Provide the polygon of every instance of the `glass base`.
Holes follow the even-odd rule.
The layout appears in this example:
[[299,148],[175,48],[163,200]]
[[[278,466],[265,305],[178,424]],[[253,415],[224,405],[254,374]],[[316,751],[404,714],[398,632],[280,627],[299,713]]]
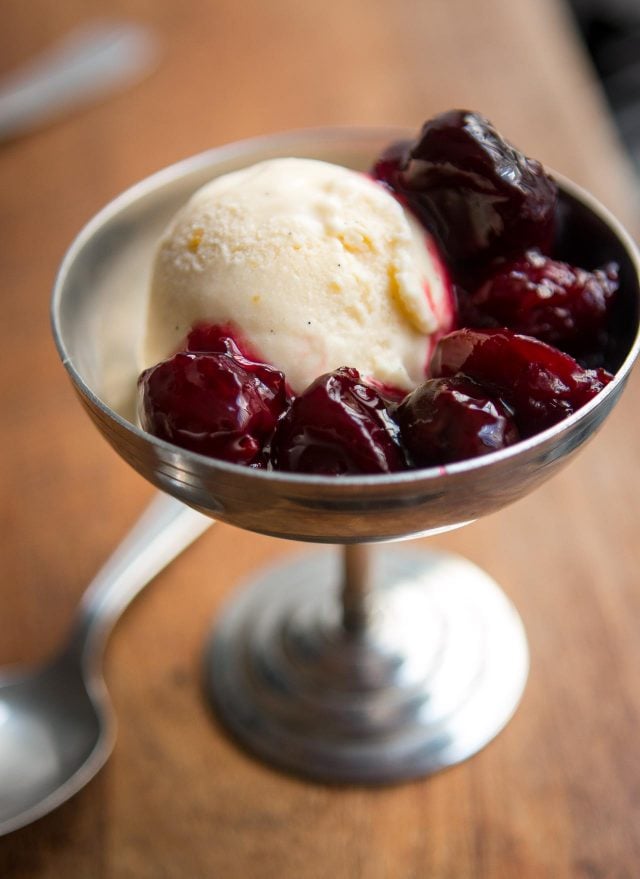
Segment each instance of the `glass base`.
[[328,549],[265,573],[234,597],[217,623],[206,654],[206,687],[221,721],[241,744],[259,757],[285,770],[324,782],[389,783],[426,775],[454,764],[476,753],[504,727],[519,703],[528,673],[528,650],[521,619],[504,594],[484,572],[463,558],[439,553],[417,554],[391,548],[372,551],[372,591],[367,625],[363,631],[349,632],[343,628],[339,598],[342,573],[339,554]]

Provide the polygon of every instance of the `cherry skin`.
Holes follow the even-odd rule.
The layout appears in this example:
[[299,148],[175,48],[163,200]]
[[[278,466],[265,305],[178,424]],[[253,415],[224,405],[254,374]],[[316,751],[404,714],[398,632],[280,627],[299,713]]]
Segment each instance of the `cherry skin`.
[[180,352],[144,372],[139,379],[139,416],[142,427],[154,435],[186,449],[234,463],[257,466],[263,465],[265,448],[274,430],[278,418],[286,408],[288,401],[283,373],[263,364],[250,361],[239,354]]
[[384,400],[376,390],[362,381],[356,369],[344,367],[319,377],[297,398],[279,422],[271,446],[271,462],[274,469],[312,474],[333,475],[387,473],[405,469],[405,460],[398,441],[398,428],[389,415]]
[[373,168],[373,175],[387,183],[408,205],[436,237],[457,280],[467,284],[470,277],[479,278],[494,259],[514,256],[534,246],[546,252],[552,244],[558,188],[539,162],[528,158],[503,139],[487,119],[479,114],[462,110],[454,110],[439,115],[426,122],[416,140],[409,146],[401,142],[387,149]]
[[590,272],[544,256],[537,251],[531,250],[524,255],[503,265],[464,302],[465,323],[480,326],[506,327],[520,334],[532,336],[576,357],[587,356],[592,364],[606,348],[608,319],[618,286],[618,266],[614,262],[601,269]]
[[573,358],[542,342],[506,329],[494,330],[480,330],[465,328],[447,335],[438,341],[431,363],[431,372],[434,377],[447,377],[464,375],[496,394],[512,408],[516,424],[524,438],[545,429],[567,417],[589,401],[611,381],[612,376],[603,369],[585,370]]
[[511,412],[497,396],[492,396],[478,384],[463,376],[429,379],[407,396],[392,412],[400,428],[403,445],[412,464],[419,467],[433,466],[476,457],[498,450],[517,442],[520,437]]

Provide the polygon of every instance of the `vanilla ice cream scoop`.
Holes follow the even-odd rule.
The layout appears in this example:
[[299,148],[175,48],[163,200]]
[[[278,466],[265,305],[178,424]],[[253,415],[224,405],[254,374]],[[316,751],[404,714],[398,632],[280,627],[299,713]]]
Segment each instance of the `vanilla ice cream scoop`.
[[175,217],[160,242],[153,271],[142,367],[152,366],[177,350],[194,324],[203,322],[234,327],[255,355],[284,372],[293,392],[300,392],[319,375],[344,365],[357,368],[362,376],[401,390],[410,390],[423,381],[435,340],[452,327],[453,309],[450,286],[434,244],[426,232],[381,183],[346,168],[314,160],[287,158],[271,160],[216,178],[199,190]]

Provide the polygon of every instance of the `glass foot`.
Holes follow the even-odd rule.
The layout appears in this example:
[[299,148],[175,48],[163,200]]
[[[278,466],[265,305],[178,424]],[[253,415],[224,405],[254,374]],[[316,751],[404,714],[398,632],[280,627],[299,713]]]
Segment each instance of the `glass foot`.
[[389,783],[428,774],[468,758],[490,741],[505,726],[520,700],[528,672],[528,651],[521,619],[504,594],[482,570],[462,558],[438,553],[416,554],[393,548],[373,551],[365,624],[354,629],[346,626],[339,598],[342,577],[339,553],[328,549],[265,573],[231,601],[216,626],[206,654],[206,686],[221,721],[248,750],[283,769],[325,782]]

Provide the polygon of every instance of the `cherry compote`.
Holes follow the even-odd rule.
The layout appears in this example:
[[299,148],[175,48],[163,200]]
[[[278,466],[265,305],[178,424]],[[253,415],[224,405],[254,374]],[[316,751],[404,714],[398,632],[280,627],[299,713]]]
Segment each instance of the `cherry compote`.
[[387,473],[404,469],[406,464],[398,439],[398,427],[389,415],[385,402],[377,390],[363,382],[357,370],[345,367],[319,377],[297,398],[279,422],[271,446],[271,462],[274,469],[313,474],[336,475]]
[[294,400],[283,374],[265,363],[245,342],[234,325],[195,324],[179,353],[143,373],[139,380],[139,409],[142,426],[155,435],[190,450],[237,463],[303,473],[330,475],[389,473],[411,466],[433,466],[476,457],[505,447],[561,421],[593,398],[613,377],[601,367],[614,339],[608,337],[619,274],[616,263],[589,272],[550,257],[558,198],[557,185],[538,162],[528,158],[503,139],[487,119],[476,113],[456,109],[428,120],[415,140],[392,143],[377,160],[372,172],[415,215],[438,242],[459,296],[456,330],[438,341],[426,381],[401,401],[348,366],[321,376]]
[[464,323],[478,326],[493,327],[506,327],[518,333],[532,336],[578,358],[585,358],[590,364],[601,363],[607,344],[609,316],[618,286],[618,266],[614,262],[592,272],[541,255],[540,251],[530,250],[522,256],[501,266],[463,303]]
[[[142,427],[158,437],[190,450],[234,463],[261,466],[265,460],[265,448],[273,433],[277,420],[289,403],[283,373],[264,364],[244,357],[233,338],[221,332],[213,333],[207,344],[211,347],[214,338],[221,351],[183,351],[143,372],[139,379],[139,416]],[[190,335],[187,344],[202,347],[201,340]]]
[[408,145],[404,141],[386,150],[373,168],[373,175],[387,183],[411,208],[437,238],[456,280],[466,284],[483,276],[493,259],[514,256],[534,246],[546,252],[552,244],[558,187],[539,162],[526,157],[503,138],[485,117],[477,113],[453,109],[426,122],[416,140]]
[[466,376],[500,397],[513,409],[515,421],[523,437],[530,436],[566,418],[589,401],[611,381],[612,376],[603,369],[584,369],[570,356],[534,338],[518,334],[506,329],[488,330],[463,328],[445,336],[438,342],[431,363],[431,374],[436,377]]
[[405,398],[392,412],[400,428],[401,439],[411,463],[415,466],[433,466],[480,456],[506,447],[518,441],[520,436],[511,411],[497,395],[492,395],[484,388],[465,376],[455,376],[451,378],[435,378],[426,381]]

